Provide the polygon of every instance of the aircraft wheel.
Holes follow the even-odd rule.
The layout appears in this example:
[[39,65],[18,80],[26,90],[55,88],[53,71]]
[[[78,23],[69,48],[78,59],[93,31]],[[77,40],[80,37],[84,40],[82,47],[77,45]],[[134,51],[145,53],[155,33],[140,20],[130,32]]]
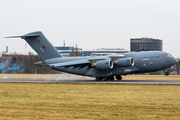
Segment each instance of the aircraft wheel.
[[109,77],[104,77],[104,81],[109,81]]
[[117,81],[118,80],[122,80],[122,76],[120,75],[121,76],[116,76]]
[[104,78],[101,77],[96,77],[96,81],[100,81]]
[[110,81],[114,81],[114,76],[111,76],[110,79]]
[[169,72],[165,72],[164,75],[167,76],[169,75]]

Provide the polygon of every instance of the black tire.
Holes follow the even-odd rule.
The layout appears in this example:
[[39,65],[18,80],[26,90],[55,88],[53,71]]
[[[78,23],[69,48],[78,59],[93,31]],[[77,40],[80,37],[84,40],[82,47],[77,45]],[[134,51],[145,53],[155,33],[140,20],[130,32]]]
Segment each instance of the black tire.
[[167,76],[169,75],[169,72],[165,72],[164,75]]
[[109,81],[110,80],[109,77],[104,77],[104,81]]
[[101,77],[96,77],[96,81],[100,81],[104,78]]
[[117,81],[118,80],[122,80],[121,74],[120,76],[116,76]]
[[114,81],[114,76],[111,76],[110,79],[110,81]]

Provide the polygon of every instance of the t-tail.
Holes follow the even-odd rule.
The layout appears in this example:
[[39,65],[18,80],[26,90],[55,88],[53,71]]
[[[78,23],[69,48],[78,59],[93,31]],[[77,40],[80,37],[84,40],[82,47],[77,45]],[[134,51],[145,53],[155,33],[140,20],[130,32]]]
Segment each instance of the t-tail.
[[43,34],[42,32],[38,31],[36,32],[34,32],[26,34],[22,36],[18,36],[6,37],[7,38],[22,37],[21,38],[26,40],[26,41],[36,52],[40,57],[42,61],[53,58],[62,57],[60,54],[55,48],[47,39]]

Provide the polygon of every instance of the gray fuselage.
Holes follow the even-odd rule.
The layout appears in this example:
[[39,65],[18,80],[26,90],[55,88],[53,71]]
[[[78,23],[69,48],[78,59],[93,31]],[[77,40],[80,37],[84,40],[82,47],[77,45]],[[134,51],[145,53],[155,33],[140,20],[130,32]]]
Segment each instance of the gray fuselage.
[[[146,52],[134,52],[124,53],[123,55],[126,57],[132,57],[134,60],[134,66],[126,67],[120,67],[116,65],[114,65],[112,69],[104,70],[100,70],[96,68],[92,68],[90,64],[80,65],[74,65],[63,67],[56,67],[52,68],[52,69],[69,73],[74,74],[86,76],[95,77],[101,77],[112,76],[125,75],[135,73],[141,73],[152,72],[162,70],[170,67],[175,64],[176,61],[174,57],[169,54],[165,52],[157,51],[150,51]],[[112,59],[108,56],[92,56],[88,57],[63,57],[50,59],[46,60],[46,63],[49,64],[62,63],[67,62],[71,62],[75,61],[80,60],[99,59],[107,59],[111,60]],[[34,64],[38,65],[40,65],[43,63],[39,62]]]

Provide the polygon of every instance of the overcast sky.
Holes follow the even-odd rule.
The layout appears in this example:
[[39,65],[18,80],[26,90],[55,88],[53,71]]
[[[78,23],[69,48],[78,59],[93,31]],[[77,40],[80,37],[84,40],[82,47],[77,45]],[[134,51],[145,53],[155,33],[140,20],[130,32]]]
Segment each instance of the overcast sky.
[[[6,39],[2,37],[14,35],[23,35],[30,32],[38,31],[42,31],[50,42],[55,46],[63,46],[63,41],[65,38],[66,46],[75,46],[77,43],[77,46],[85,50],[89,49],[106,48],[124,48],[130,51],[130,38],[136,38],[147,37],[152,38],[159,39],[163,40],[163,50],[170,53],[176,57],[180,57],[179,47],[180,41],[180,0],[0,0],[0,52],[5,50],[7,45],[9,48],[9,52],[25,52],[25,41],[21,39]],[[27,51],[35,52],[28,45]]]

